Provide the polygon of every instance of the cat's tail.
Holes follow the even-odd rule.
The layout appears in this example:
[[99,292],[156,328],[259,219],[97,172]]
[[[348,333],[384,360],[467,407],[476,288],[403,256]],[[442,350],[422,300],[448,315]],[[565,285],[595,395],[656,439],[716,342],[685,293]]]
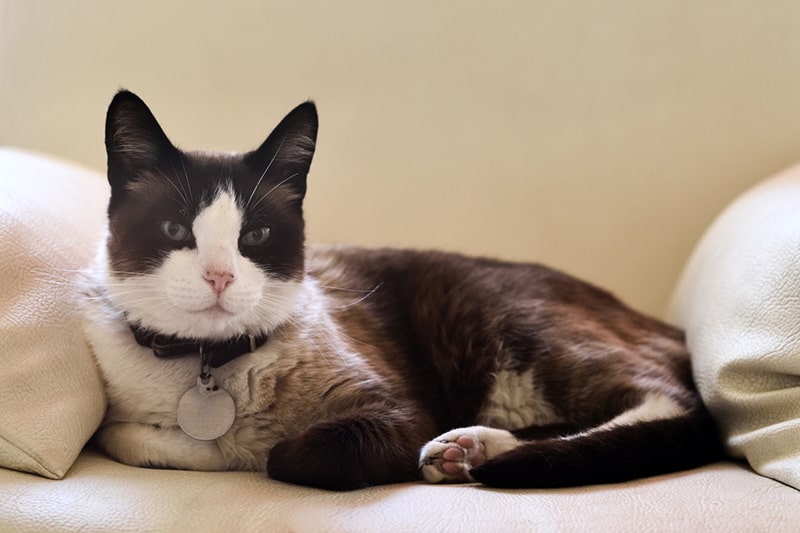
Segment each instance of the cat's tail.
[[489,460],[469,472],[473,478],[488,486],[507,488],[552,488],[621,482],[695,468],[722,459],[724,454],[715,423],[704,407],[698,406],[686,414],[675,418],[654,420],[590,431],[570,436],[531,441]]

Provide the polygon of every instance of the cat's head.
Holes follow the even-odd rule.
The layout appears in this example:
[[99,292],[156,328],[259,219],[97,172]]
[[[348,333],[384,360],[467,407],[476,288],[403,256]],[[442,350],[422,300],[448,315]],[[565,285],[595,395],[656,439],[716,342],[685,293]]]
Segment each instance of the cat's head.
[[130,322],[161,333],[196,338],[221,339],[245,333],[254,334],[274,328],[290,316],[304,271],[304,225],[302,204],[306,189],[306,178],[314,152],[318,122],[314,104],[308,101],[291,111],[256,150],[241,154],[186,152],[174,147],[144,102],[131,92],[120,90],[109,106],[106,122],[106,144],[111,195],[108,209],[109,233],[107,245],[108,287]]

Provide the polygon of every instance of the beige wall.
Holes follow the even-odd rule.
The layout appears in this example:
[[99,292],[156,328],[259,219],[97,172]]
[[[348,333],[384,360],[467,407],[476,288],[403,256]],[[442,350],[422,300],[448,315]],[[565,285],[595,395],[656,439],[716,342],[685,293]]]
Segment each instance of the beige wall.
[[186,148],[247,149],[256,146],[288,109],[308,97],[316,99],[322,116],[319,149],[312,171],[307,208],[310,240],[435,247],[509,258],[543,261],[604,285],[642,309],[660,314],[691,247],[715,214],[740,190],[800,157],[800,1],[494,1],[490,2],[372,1],[182,1],[0,0],[0,142],[49,152],[101,168],[104,163],[102,138],[105,107],[118,86],[136,90],[150,105],[175,143]]

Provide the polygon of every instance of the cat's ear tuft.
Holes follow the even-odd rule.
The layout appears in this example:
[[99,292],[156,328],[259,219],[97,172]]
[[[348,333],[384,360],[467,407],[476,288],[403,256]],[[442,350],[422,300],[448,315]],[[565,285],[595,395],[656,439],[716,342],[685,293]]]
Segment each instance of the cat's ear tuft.
[[318,128],[318,117],[315,104],[311,101],[307,101],[289,112],[257,150],[246,154],[245,161],[257,175],[263,176],[263,183],[284,184],[293,187],[300,200],[304,197],[306,189],[306,179],[314,154]]
[[135,178],[137,170],[154,167],[177,152],[145,103],[135,94],[126,90],[120,90],[115,96],[109,106],[106,117],[105,141],[108,160],[108,178],[112,186]]

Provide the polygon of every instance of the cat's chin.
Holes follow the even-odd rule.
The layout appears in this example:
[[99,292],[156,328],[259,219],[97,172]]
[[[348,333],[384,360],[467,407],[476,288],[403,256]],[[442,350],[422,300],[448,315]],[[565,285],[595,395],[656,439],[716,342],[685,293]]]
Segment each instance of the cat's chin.
[[187,333],[186,336],[194,338],[210,338],[216,340],[220,340],[245,334],[260,333],[261,331],[252,331],[252,328],[247,325],[243,317],[233,312],[229,311],[218,305],[213,306],[202,310],[188,312],[189,321],[184,329]]
[[170,323],[161,323],[161,329],[171,329],[170,333],[175,335],[192,338],[220,340],[246,334],[257,334],[263,331],[263,325],[254,320],[252,312],[237,313],[230,311],[219,305],[214,305],[204,309],[178,312]]

